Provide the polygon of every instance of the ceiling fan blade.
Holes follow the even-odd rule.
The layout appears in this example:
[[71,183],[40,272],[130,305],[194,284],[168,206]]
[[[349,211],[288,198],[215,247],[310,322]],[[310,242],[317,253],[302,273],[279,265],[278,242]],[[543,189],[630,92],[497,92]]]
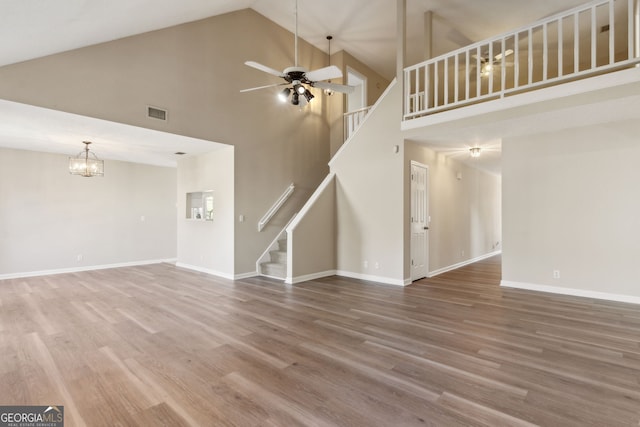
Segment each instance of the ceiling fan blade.
[[289,84],[285,82],[286,83],[278,83],[262,86],[244,89],[240,90],[241,93],[253,91],[267,88],[279,86]]
[[330,89],[334,91],[348,94],[353,92],[356,89],[352,86],[344,85],[326,82],[320,81],[314,82],[312,84],[313,87],[317,87],[321,89]]
[[246,65],[277,77],[284,77],[284,74],[281,72],[269,67],[253,61],[246,61],[245,64]]
[[327,67],[307,72],[306,72],[305,76],[308,80],[313,82],[332,79],[341,78],[343,75],[340,69],[336,65],[332,65]]
[[511,55],[515,52],[511,49],[506,49],[503,56],[503,53],[498,53],[498,54],[494,56],[494,58],[496,61],[500,61],[503,57],[506,57]]

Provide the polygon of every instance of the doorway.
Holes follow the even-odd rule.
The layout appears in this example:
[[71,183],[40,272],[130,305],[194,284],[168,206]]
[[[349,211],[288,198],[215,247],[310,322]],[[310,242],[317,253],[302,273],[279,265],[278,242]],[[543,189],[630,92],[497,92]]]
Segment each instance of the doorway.
[[347,85],[354,87],[354,91],[347,96],[347,112],[351,112],[359,110],[368,106],[367,103],[367,79],[365,76],[348,66],[347,67]]
[[429,220],[430,222],[428,211],[428,166],[414,161],[411,164],[411,234],[411,280],[415,281],[428,276]]

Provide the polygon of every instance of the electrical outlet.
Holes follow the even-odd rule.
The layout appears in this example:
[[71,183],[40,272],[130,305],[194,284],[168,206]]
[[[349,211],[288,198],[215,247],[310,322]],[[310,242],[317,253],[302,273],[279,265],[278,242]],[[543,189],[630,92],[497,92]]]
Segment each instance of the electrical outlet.
[[556,279],[560,279],[560,271],[558,270],[553,270],[553,278]]
[[83,260],[83,256],[82,254],[78,254],[76,258],[78,262],[82,261]]
[[379,269],[379,263],[377,262],[375,262],[375,269]]

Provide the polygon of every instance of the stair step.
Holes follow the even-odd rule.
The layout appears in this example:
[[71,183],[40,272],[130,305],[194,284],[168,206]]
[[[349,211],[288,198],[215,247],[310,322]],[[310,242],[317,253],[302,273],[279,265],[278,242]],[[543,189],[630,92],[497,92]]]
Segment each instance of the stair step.
[[284,279],[286,278],[286,274],[287,268],[286,263],[265,262],[260,264],[261,272],[262,275]]
[[287,252],[278,250],[276,251],[269,251],[271,263],[272,262],[277,263],[281,263],[286,265],[287,259]]

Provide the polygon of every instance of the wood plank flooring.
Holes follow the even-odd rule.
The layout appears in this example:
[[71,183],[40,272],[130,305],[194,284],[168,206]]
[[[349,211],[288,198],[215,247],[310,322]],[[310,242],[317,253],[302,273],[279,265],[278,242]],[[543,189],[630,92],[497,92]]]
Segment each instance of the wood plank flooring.
[[288,286],[262,278],[230,281],[180,269],[167,264],[0,281],[0,404],[65,405],[66,426],[532,426],[640,426],[640,306],[499,288],[501,258],[497,257],[402,288],[334,277]]

